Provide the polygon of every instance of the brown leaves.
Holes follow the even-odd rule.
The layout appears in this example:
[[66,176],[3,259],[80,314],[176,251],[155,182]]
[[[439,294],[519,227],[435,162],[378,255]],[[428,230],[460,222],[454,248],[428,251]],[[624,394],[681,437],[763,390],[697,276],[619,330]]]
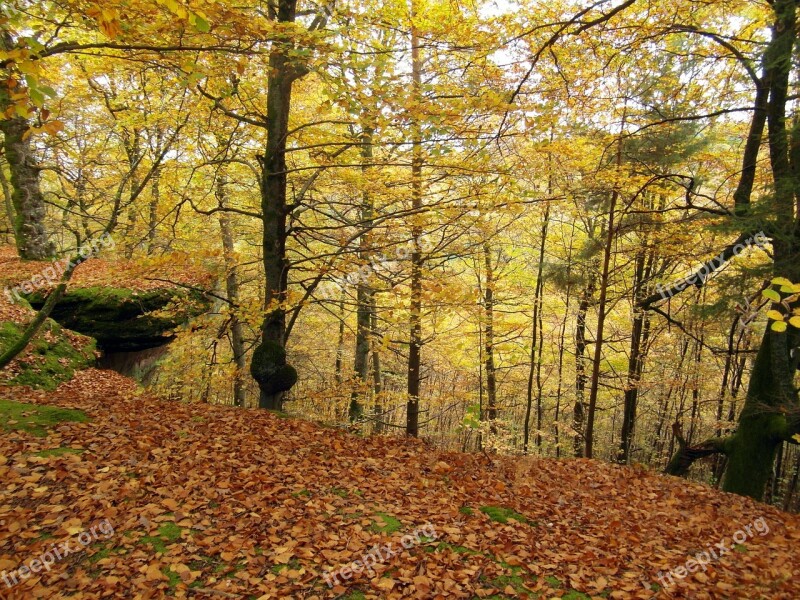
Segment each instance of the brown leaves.
[[[760,515],[769,522],[770,534],[747,539],[745,552],[733,552],[684,579],[677,579],[671,597],[724,598],[752,597],[797,598],[799,569],[790,540],[800,540],[798,518],[759,504],[681,480],[587,460],[558,461],[495,457],[491,468],[481,456],[441,453],[419,441],[387,437],[364,439],[259,411],[161,401],[141,395],[131,381],[110,372],[86,371],[51,394],[0,387],[3,397],[84,409],[93,421],[64,424],[44,439],[13,431],[0,438],[0,470],[4,490],[0,507],[0,568],[9,572],[41,555],[53,544],[76,539],[76,535],[107,517],[115,535],[92,543],[10,590],[11,599],[79,592],[84,597],[189,596],[189,586],[205,597],[330,598],[360,590],[366,598],[564,597],[574,589],[592,598],[651,599],[658,574],[683,565],[692,554],[731,535]],[[328,588],[323,578],[389,543],[395,552]],[[429,522],[438,538],[402,547],[402,537]],[[494,522],[480,507],[508,508],[528,521]],[[35,456],[38,451],[55,447],[84,448],[83,454]],[[388,534],[393,518],[402,528]]]

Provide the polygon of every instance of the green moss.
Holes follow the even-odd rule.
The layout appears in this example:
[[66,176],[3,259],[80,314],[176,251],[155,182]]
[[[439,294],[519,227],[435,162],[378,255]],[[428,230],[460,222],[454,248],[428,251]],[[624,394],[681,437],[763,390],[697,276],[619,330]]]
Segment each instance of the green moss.
[[459,508],[459,513],[464,515],[471,516],[474,512],[472,508],[468,506],[463,506]]
[[492,521],[498,522],[506,524],[510,518],[521,523],[536,525],[536,523],[529,520],[523,515],[511,509],[502,507],[488,506],[480,506],[480,511],[487,515]]
[[[128,288],[99,287],[69,288],[50,316],[65,327],[96,339],[101,348],[108,351],[135,351],[161,346],[172,338],[172,329],[207,310],[208,302],[198,294],[172,289],[161,289],[145,291],[133,291]],[[42,293],[36,292],[28,297],[30,304],[37,309],[43,305],[44,299]],[[174,309],[175,301],[187,301]]]
[[80,448],[62,447],[57,448],[53,448],[40,451],[32,454],[35,456],[44,457],[62,456],[66,454],[82,454],[85,450]]
[[386,513],[378,512],[374,514],[379,518],[374,520],[370,528],[373,532],[379,532],[391,534],[402,529],[402,523],[395,517]]
[[501,575],[489,581],[490,584],[499,589],[504,589],[509,586],[510,586],[514,589],[516,593],[522,593],[526,591],[523,578],[518,575]]
[[564,600],[591,600],[590,596],[584,593],[574,590],[570,590],[561,598]]
[[290,559],[288,563],[284,564],[276,564],[271,567],[271,572],[276,575],[280,574],[282,571],[290,569],[291,570],[299,570],[302,566],[300,562],[296,559]]
[[25,431],[40,437],[47,436],[47,428],[63,422],[85,422],[89,419],[86,414],[80,410],[68,409],[45,405],[35,405],[4,400],[0,400],[0,422],[6,431],[17,430]]
[[354,591],[343,597],[343,600],[364,600],[367,598],[366,597],[363,592],[359,591]]
[[563,585],[561,581],[557,578],[553,576],[548,576],[544,578],[546,579],[545,580],[550,587],[557,589],[561,587]]
[[169,588],[174,588],[181,582],[181,578],[179,574],[172,571],[170,567],[162,567],[162,572],[168,579],[167,583]]
[[[67,336],[59,324],[48,319],[34,338],[15,363],[16,375],[7,381],[12,385],[25,385],[38,389],[53,390],[61,383],[70,380],[76,371],[93,366],[96,361],[94,340],[85,339],[80,347]],[[0,322],[0,353],[6,350],[23,335],[23,327],[13,322]]]
[[183,530],[175,522],[164,522],[159,528],[156,536],[145,536],[140,539],[140,543],[150,544],[157,553],[166,553],[168,546],[181,539],[181,534]]
[[429,551],[433,552],[436,551],[440,551],[448,549],[457,554],[474,555],[478,555],[482,553],[476,551],[464,546],[451,544],[447,542],[442,541],[434,548]]

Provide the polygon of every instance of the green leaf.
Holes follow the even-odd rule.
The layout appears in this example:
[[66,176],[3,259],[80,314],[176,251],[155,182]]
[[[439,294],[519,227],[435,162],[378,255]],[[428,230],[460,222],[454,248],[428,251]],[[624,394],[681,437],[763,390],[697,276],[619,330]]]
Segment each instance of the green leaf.
[[37,88],[29,88],[29,95],[31,100],[34,105],[40,108],[44,105],[45,98],[44,94]]
[[762,291],[762,296],[766,298],[775,302],[780,302],[781,298],[779,293],[775,290],[771,289],[767,289]]
[[771,283],[775,285],[787,286],[791,286],[793,285],[791,281],[784,277],[776,277],[771,280]]
[[209,22],[200,16],[195,14],[194,17],[194,23],[193,23],[195,27],[199,32],[206,33],[210,31],[210,26]]
[[776,321],[771,324],[771,329],[776,332],[785,332],[787,328],[787,323],[783,321]]

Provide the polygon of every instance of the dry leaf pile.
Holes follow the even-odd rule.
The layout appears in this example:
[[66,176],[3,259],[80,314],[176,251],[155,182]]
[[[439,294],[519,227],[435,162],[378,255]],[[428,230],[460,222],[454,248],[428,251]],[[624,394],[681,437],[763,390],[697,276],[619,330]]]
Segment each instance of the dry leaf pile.
[[[648,471],[585,460],[545,460],[443,453],[420,441],[389,437],[363,437],[262,411],[163,401],[140,393],[132,381],[109,371],[87,370],[51,394],[12,387],[0,388],[0,398],[83,409],[92,421],[61,423],[44,438],[14,431],[0,433],[0,574],[31,563],[54,545],[69,541],[79,549],[10,589],[0,579],[0,596],[11,598],[413,598],[800,598],[799,518],[758,503]],[[753,536],[706,568],[676,582],[669,594],[652,590],[658,573],[684,565],[690,557],[722,541],[761,516],[769,526],[769,534]],[[390,544],[397,553],[376,564],[372,575],[363,571],[329,589],[322,576],[359,560],[376,545]],[[107,519],[115,533],[80,547],[79,535]],[[429,523],[439,537],[403,548],[402,537]],[[58,447],[74,449],[54,455],[42,451]]]

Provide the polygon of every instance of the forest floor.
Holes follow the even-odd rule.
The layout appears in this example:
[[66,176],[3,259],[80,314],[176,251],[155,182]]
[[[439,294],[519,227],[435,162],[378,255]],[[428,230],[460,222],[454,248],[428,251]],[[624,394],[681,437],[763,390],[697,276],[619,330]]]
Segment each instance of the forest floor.
[[[19,387],[0,387],[0,555],[0,598],[28,598],[364,598],[800,598],[800,518],[750,500],[644,470],[587,460],[557,460],[439,452],[422,441],[391,437],[368,438],[263,411],[165,401],[145,395],[133,381],[112,372],[89,369],[50,393]],[[700,568],[689,559],[712,549],[708,562]],[[39,405],[76,409],[83,412],[55,411]],[[671,581],[658,572],[676,572]],[[696,571],[679,578],[685,567]]]

